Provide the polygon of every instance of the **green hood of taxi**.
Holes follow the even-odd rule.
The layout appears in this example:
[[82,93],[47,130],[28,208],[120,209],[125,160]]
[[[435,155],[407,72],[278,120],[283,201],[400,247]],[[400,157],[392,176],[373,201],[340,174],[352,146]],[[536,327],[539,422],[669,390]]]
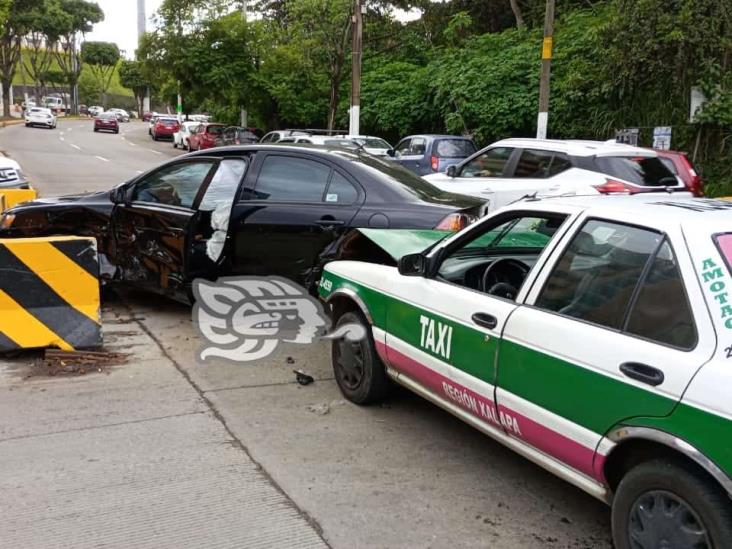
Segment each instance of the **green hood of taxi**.
[[454,233],[449,231],[437,230],[407,229],[357,229],[361,234],[377,245],[397,261],[403,256],[408,254],[422,252],[436,242]]

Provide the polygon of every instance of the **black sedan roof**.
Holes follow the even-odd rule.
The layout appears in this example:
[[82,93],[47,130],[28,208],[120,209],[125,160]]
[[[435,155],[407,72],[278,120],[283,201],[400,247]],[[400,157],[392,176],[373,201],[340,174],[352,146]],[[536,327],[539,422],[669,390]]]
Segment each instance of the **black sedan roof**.
[[271,144],[254,144],[248,145],[221,147],[193,153],[188,156],[226,156],[251,155],[260,152],[277,152],[302,155],[331,162],[349,174],[368,190],[369,202],[380,201],[388,203],[421,202],[466,208],[481,205],[480,200],[467,196],[445,192],[391,160],[371,155],[363,151],[338,147],[322,146],[306,144],[291,144],[285,145]]

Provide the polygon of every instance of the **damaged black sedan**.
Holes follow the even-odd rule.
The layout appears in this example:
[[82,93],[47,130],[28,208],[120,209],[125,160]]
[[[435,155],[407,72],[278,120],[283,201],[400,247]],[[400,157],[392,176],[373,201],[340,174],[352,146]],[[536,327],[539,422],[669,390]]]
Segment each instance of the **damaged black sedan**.
[[0,238],[60,235],[94,236],[97,240],[103,279],[120,281],[186,301],[190,300],[190,286],[193,279],[237,275],[280,275],[311,288],[318,282],[320,266],[351,228],[416,228],[458,230],[481,214],[481,204],[472,198],[445,193],[393,163],[363,153],[337,149],[266,145],[220,148],[177,158],[109,191],[85,195],[35,200],[8,210],[0,220]]

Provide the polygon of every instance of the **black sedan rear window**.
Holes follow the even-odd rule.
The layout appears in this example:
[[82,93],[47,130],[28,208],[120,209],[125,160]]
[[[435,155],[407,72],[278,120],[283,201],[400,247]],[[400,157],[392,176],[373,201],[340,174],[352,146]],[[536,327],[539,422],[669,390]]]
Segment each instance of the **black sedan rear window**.
[[436,141],[433,149],[435,156],[445,158],[465,158],[476,152],[476,148],[472,141],[465,139],[441,139]]
[[674,175],[663,163],[658,157],[611,156],[607,157],[596,157],[596,163],[598,171],[643,186],[676,186],[680,184]]

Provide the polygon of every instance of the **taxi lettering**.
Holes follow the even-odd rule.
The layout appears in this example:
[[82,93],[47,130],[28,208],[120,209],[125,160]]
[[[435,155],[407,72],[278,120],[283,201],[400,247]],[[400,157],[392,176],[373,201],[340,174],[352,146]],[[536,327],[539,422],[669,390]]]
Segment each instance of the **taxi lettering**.
[[453,328],[447,325],[423,315],[420,315],[421,334],[420,341],[420,346],[425,349],[449,361],[451,350],[451,343]]
[[722,280],[724,277],[724,273],[721,267],[719,266],[711,258],[703,261],[702,268],[702,279],[712,293],[713,299],[719,303],[720,307],[721,317],[724,321],[725,325],[728,329],[732,329],[732,304],[729,303],[729,293],[726,289],[726,283]]
[[446,382],[442,382],[442,388],[445,395],[450,399],[480,418],[501,427],[518,436],[522,435],[518,422],[515,417],[502,411],[498,411],[493,403],[477,398],[466,390],[454,386]]

